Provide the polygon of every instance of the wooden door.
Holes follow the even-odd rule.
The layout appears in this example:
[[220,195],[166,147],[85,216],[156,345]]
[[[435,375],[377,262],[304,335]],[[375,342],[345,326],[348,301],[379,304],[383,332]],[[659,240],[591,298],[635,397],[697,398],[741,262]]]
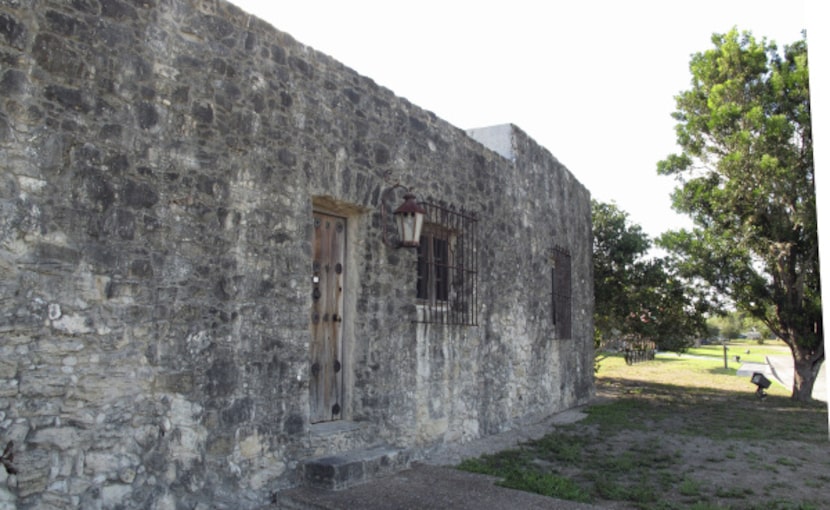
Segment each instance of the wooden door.
[[342,322],[346,220],[335,216],[315,212],[312,251],[313,266],[312,271],[312,292],[310,362],[310,423],[336,420],[341,418],[343,368],[342,363]]

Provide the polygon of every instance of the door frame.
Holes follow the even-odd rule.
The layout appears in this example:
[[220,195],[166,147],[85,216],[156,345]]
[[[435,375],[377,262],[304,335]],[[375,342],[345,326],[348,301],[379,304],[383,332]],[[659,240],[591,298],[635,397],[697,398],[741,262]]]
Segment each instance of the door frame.
[[[341,324],[341,361],[342,365],[341,410],[340,419],[333,423],[351,420],[353,415],[353,397],[356,351],[367,348],[357,344],[355,332],[357,293],[363,267],[357,260],[360,239],[365,239],[365,231],[369,222],[371,209],[338,200],[328,196],[312,196],[311,201],[311,210],[308,218],[311,230],[309,242],[313,241],[313,213],[320,213],[340,217],[346,220],[346,228],[344,262],[343,304],[342,308],[343,320]],[[308,259],[309,304],[307,310],[311,310],[311,276],[313,269],[313,255],[310,244]],[[309,327],[307,335],[309,341],[308,354],[308,369],[310,369],[310,358],[311,322],[309,316],[308,321]],[[308,416],[311,417],[310,390],[305,393],[309,399]],[[334,422],[320,422],[322,424]]]

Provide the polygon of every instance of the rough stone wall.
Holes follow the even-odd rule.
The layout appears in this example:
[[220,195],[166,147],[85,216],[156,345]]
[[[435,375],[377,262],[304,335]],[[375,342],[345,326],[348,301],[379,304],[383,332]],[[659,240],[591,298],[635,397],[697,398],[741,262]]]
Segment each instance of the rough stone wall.
[[[0,449],[13,440],[17,475],[0,471],[0,508],[138,508],[249,507],[262,503],[271,491],[291,485],[297,463],[310,456],[384,443],[417,450],[492,433],[586,401],[592,393],[591,248],[589,194],[557,160],[514,126],[508,130],[515,158],[502,157],[439,118],[221,0],[0,0]],[[383,244],[381,202],[400,203],[396,182],[430,197],[479,213],[478,327],[415,325],[416,254]],[[344,318],[345,397],[342,428],[309,425],[308,367],[312,212],[317,207],[348,217],[347,290]],[[551,322],[550,247],[565,245],[573,256],[573,338],[555,339]]]

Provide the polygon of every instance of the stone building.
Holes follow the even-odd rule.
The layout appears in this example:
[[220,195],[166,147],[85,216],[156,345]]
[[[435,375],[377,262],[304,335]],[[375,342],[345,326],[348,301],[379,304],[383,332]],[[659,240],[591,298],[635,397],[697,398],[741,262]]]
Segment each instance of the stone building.
[[[446,443],[469,441],[586,402],[593,393],[591,236],[589,192],[549,153],[512,124],[465,132],[222,0],[0,0],[0,450],[8,445],[0,475],[0,508],[248,508],[264,503],[273,492],[307,481],[335,487],[350,480],[326,479],[325,458],[363,458],[365,470],[402,467]],[[415,194],[428,213],[419,248],[400,248],[392,216],[407,192]]]

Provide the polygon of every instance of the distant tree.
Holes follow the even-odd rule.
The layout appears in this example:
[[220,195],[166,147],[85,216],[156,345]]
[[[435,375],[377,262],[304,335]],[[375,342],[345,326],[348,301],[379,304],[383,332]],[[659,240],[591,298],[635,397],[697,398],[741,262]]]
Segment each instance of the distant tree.
[[592,201],[595,310],[595,330],[598,343],[610,339],[647,340],[655,342],[660,349],[681,351],[691,345],[695,338],[707,335],[703,313],[705,309],[704,301],[696,298],[697,294],[677,276],[666,260],[647,257],[651,242],[639,225],[631,224],[626,213],[613,204]]
[[755,331],[760,335],[760,339],[769,339],[774,337],[768,326],[763,322],[755,317],[747,315],[743,321],[743,325],[744,331]]
[[745,312],[737,310],[731,310],[719,315],[713,316],[707,320],[707,325],[715,329],[718,336],[728,340],[737,339],[746,333],[751,331],[755,331],[760,335],[761,339],[769,339],[772,335],[768,327],[762,322],[756,318],[749,315]]
[[716,316],[712,318],[707,322],[718,329],[718,333],[721,338],[725,340],[731,340],[738,339],[744,329],[741,313],[733,311],[722,315]]
[[712,341],[719,341],[722,337],[721,328],[715,323],[714,323],[708,318],[706,322],[707,330],[707,340]]
[[658,174],[677,176],[680,185],[673,194],[674,209],[689,214],[695,223],[695,229],[664,234],[658,242],[673,254],[684,277],[700,277],[744,311],[763,322],[777,336],[790,346],[796,368],[791,398],[801,401],[810,400],[816,376],[824,359],[819,276],[816,208],[806,41],[802,40],[785,47],[782,56],[774,43],[758,42],[750,33],[733,30],[726,34],[716,34],[711,38],[715,48],[691,56],[692,87],[676,96],[677,143],[683,151],[658,163]]

